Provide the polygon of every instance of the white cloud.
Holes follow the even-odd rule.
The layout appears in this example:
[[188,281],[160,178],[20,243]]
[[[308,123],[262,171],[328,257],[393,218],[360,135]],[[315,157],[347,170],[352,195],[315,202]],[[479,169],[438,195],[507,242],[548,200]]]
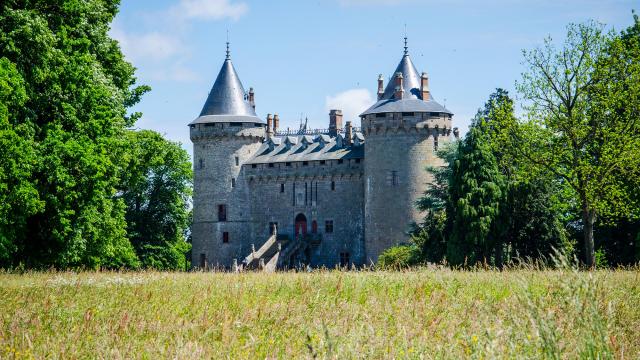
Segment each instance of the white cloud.
[[326,97],[325,107],[327,111],[334,109],[340,109],[343,113],[343,117],[345,121],[356,121],[359,119],[358,115],[372,105],[375,101],[371,93],[366,89],[351,89],[334,95],[330,95]]
[[118,40],[124,54],[133,62],[150,60],[156,62],[170,58],[184,51],[181,41],[176,36],[154,32],[150,32],[141,34],[127,33],[118,26],[114,25],[110,33],[112,37]]
[[249,8],[247,4],[243,2],[239,2],[235,3],[230,0],[180,0],[179,4],[173,7],[170,12],[180,17],[187,19],[216,20],[227,18],[234,20],[237,20],[247,12]]

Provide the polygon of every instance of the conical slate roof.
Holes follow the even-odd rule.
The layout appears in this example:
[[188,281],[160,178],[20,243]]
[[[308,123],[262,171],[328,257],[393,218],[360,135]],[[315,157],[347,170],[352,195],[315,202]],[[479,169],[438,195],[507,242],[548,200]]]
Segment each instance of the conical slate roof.
[[421,78],[419,73],[407,52],[402,58],[391,77],[391,78],[386,87],[382,99],[394,99],[395,87],[395,76],[399,71],[403,76],[404,99],[421,99],[420,88],[420,82]]
[[198,118],[192,124],[198,123],[217,122],[249,122],[264,123],[261,119],[257,117],[256,113],[249,101],[243,86],[228,54],[225,60]]
[[[453,113],[434,100],[430,92],[428,99],[422,99],[420,88],[421,80],[421,76],[417,69],[413,63],[405,47],[405,52],[400,62],[391,77],[384,91],[382,98],[359,116],[363,116],[368,114],[392,112],[442,112],[452,114]],[[402,73],[403,77],[403,88],[404,90],[403,99],[395,99],[395,79],[398,72]]]

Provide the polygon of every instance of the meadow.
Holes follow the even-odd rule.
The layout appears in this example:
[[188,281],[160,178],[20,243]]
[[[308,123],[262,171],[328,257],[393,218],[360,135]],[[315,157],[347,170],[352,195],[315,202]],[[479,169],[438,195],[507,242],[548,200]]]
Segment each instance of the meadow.
[[439,359],[482,358],[640,358],[640,273],[637,269],[593,271],[513,269],[501,272],[492,270],[455,271],[444,268],[425,268],[407,271],[316,271],[308,273],[255,273],[65,272],[0,273],[0,358],[139,358],[146,359],[169,358],[435,358]]

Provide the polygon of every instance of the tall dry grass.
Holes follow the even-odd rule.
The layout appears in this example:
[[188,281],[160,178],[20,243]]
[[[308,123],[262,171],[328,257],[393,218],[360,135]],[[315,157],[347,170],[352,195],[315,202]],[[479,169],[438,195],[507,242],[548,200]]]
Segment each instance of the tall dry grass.
[[439,359],[482,358],[640,358],[640,276],[637,270],[581,272],[567,265],[558,270],[534,270],[524,267],[501,272],[489,270],[455,271],[439,268],[394,272],[321,271],[309,273],[109,273],[52,273],[0,274],[0,358],[311,358],[435,358]]

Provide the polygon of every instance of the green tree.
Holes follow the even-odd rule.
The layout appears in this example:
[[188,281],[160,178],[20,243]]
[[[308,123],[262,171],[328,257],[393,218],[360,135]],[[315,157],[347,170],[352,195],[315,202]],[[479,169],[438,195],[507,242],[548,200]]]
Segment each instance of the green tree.
[[126,156],[126,164],[122,179],[119,196],[126,203],[126,215],[128,235],[144,267],[168,270],[183,270],[187,267],[185,254],[190,248],[190,244],[185,241],[190,224],[190,207],[192,169],[188,154],[179,144],[166,140],[158,133],[147,130],[129,132],[127,136],[130,148]]
[[452,215],[453,226],[446,252],[448,261],[454,265],[490,261],[495,250],[496,262],[501,263],[502,246],[501,239],[497,236],[496,220],[499,215],[500,205],[505,195],[503,189],[505,185],[505,180],[498,167],[496,158],[491,151],[486,134],[482,128],[487,125],[479,112],[464,141],[459,144],[458,156],[454,163],[449,188],[449,194],[452,205]]
[[[518,89],[528,103],[529,120],[520,126],[516,140],[519,144],[519,155],[530,164],[529,174],[535,176],[544,171],[552,172],[570,188],[581,213],[586,266],[593,267],[595,263],[593,228],[598,215],[612,216],[628,214],[636,210],[637,206],[629,195],[629,178],[638,177],[640,153],[640,135],[638,91],[640,76],[637,33],[632,30],[626,32],[631,39],[627,45],[623,37],[603,34],[601,24],[589,23],[569,26],[566,40],[561,48],[557,49],[551,39],[546,39],[543,47],[523,52],[528,69],[521,82],[517,84]],[[637,29],[639,20],[635,17],[635,24],[632,29]]]
[[[126,149],[125,129],[134,123],[140,114],[127,115],[127,108],[135,104],[148,87],[135,87],[134,68],[124,59],[116,41],[108,37],[109,26],[117,11],[119,0],[34,0],[30,1],[8,0],[0,8],[0,57],[9,64],[2,67],[15,69],[8,79],[9,88],[22,88],[21,103],[11,98],[7,102],[21,105],[16,118],[2,124],[4,137],[12,131],[24,142],[19,151],[2,164],[13,168],[11,175],[15,180],[2,180],[1,188],[18,179],[26,179],[29,185],[10,191],[12,209],[23,207],[10,222],[19,224],[17,234],[9,227],[0,227],[2,240],[11,239],[12,263],[22,262],[29,266],[84,267],[137,267],[138,260],[126,234],[125,203],[115,195]],[[12,166],[11,161],[21,161],[20,167]],[[19,196],[21,203],[14,201]]]

